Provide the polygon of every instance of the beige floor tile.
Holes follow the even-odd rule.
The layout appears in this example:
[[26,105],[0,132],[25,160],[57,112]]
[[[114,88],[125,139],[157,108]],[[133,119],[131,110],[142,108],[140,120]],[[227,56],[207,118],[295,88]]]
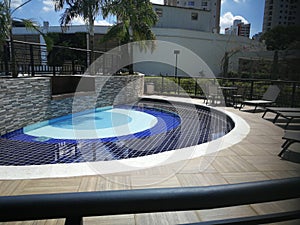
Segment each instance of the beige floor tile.
[[206,173],[210,173],[217,172],[215,168],[212,165],[213,160],[214,162],[214,157],[204,156],[205,157],[200,157],[195,159],[189,160],[182,166],[183,167],[176,171],[175,170],[176,174],[185,173],[201,173],[205,172]]
[[202,221],[218,220],[223,219],[235,218],[240,217],[253,216],[257,215],[253,209],[249,206],[238,206],[234,207],[231,207],[215,209],[207,210],[201,210],[197,211],[198,214]]
[[54,193],[73,192],[77,192],[79,184],[80,184],[81,178],[58,178],[56,179],[45,179],[27,180],[24,185],[20,186],[19,191],[20,194],[29,194],[48,193]]
[[260,172],[236,172],[234,173],[220,173],[223,178],[229,183],[231,184],[234,183],[240,183],[247,182],[258,181],[267,180],[268,178],[264,173]]
[[172,225],[177,224],[192,223],[200,221],[197,215],[194,211],[188,211],[186,212],[174,212],[160,213],[142,214],[136,215],[136,224],[139,225]]
[[175,175],[176,174],[171,175],[167,174],[168,175],[161,174],[159,175],[146,176],[144,175],[135,175],[131,177],[131,184],[133,189],[150,188],[178,187],[180,187],[180,184]]
[[270,179],[280,179],[292,177],[300,177],[300,170],[294,170],[290,171],[272,171],[262,172]]
[[298,164],[286,161],[281,159],[277,156],[270,155],[270,156],[261,157],[259,156],[243,156],[241,157],[247,161],[247,162],[251,164],[260,171],[283,171],[288,170],[286,171],[293,170],[300,170],[300,164]]
[[[232,151],[234,151],[237,155],[242,156],[258,156],[256,155],[266,156],[270,155],[270,152],[268,150],[267,152],[265,148],[261,148],[267,144],[261,144],[259,147],[258,144],[245,144],[243,145],[239,144],[232,147],[231,146]],[[277,147],[279,146],[277,145],[276,145]]]
[[111,175],[108,175],[104,176],[99,176],[99,178],[96,185],[96,189],[97,191],[108,190],[124,190],[131,189],[131,181],[130,176]]
[[218,173],[202,173],[200,174],[177,174],[177,177],[181,185],[185,187],[192,186],[207,186],[214,185],[227,184],[226,180]]
[[135,216],[132,214],[128,215],[124,215],[112,216],[91,217],[87,217],[83,219],[83,224],[86,225],[125,225],[135,225]]
[[80,192],[95,191],[96,189],[97,184],[99,177],[97,176],[91,176],[89,177],[82,177],[80,184],[78,188],[78,192]]
[[258,170],[253,166],[244,159],[239,156],[217,156],[212,164],[216,169],[219,172],[253,172]]
[[286,200],[274,202],[264,203],[256,204],[252,204],[251,207],[259,214],[277,213],[282,212],[290,211],[299,210],[300,203],[300,199],[298,198],[299,199]]

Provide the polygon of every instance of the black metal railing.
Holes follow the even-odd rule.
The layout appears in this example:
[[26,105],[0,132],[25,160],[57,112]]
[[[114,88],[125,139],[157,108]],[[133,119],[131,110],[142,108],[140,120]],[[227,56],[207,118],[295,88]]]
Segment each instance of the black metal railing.
[[[73,193],[45,194],[0,197],[0,221],[15,221],[66,218],[65,225],[77,225],[82,224],[83,217],[143,213],[162,212],[210,209],[243,205],[299,198],[300,196],[300,177],[275,180],[263,181],[224,185],[197,187],[173,188],[146,189],[134,190],[108,191]],[[234,224],[233,221],[239,222],[239,224],[250,224],[275,222],[296,219],[300,219],[300,211],[285,212],[249,217],[231,219],[227,220],[219,221],[218,224]],[[201,222],[197,224],[216,224],[216,222]]]
[[[214,83],[218,82],[220,86],[229,86],[244,87],[245,91],[244,96],[247,99],[253,99],[261,97],[266,90],[270,84],[275,84],[279,86],[281,90],[279,95],[275,103],[279,106],[300,107],[300,81],[271,80],[267,79],[258,79],[236,78],[230,78],[216,77],[215,79],[203,78],[180,76],[165,76],[161,75],[159,76],[145,76],[145,92],[148,94],[154,93],[152,94],[174,95],[178,96],[187,94],[191,97],[201,98],[205,98],[205,94],[203,88],[208,81]],[[152,86],[151,90],[149,93],[147,86]]]
[[[47,49],[47,45],[37,43],[20,41],[14,40],[15,57],[16,69],[19,76],[31,76],[47,74],[48,75],[66,75],[83,74],[86,70],[91,62],[90,59],[91,50],[62,46],[53,45],[51,49]],[[10,75],[12,71],[12,63],[11,56],[12,54],[9,40],[6,43],[0,51],[0,74]],[[106,71],[111,71],[111,68],[117,68],[120,56],[114,54],[110,54],[100,51],[95,50],[93,52],[95,59],[96,59],[103,55],[101,64],[103,67],[101,71],[104,73]]]

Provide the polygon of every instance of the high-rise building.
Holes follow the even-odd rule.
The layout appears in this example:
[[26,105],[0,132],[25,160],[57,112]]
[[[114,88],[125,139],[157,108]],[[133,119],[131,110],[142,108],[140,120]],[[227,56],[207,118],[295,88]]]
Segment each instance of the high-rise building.
[[265,0],[264,18],[263,25],[263,32],[265,32],[279,25],[285,26],[292,25],[300,25],[300,0]]
[[210,27],[213,27],[215,32],[219,33],[220,31],[220,14],[221,4],[221,0],[164,0],[164,4],[166,5],[173,6],[181,7],[198,9],[199,10],[210,11],[211,15],[210,24],[211,22]]
[[230,28],[225,28],[225,34],[233,34],[239,36],[249,37],[250,33],[250,30],[251,24],[245,24],[240,20],[235,20],[234,19],[233,24]]

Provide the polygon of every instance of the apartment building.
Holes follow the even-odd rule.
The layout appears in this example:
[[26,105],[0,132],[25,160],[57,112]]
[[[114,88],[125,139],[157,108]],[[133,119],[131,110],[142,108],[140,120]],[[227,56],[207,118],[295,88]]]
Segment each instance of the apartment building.
[[239,36],[249,37],[250,33],[250,30],[251,24],[245,24],[240,20],[234,20],[232,26],[228,28],[225,28],[225,34],[233,34]]
[[264,18],[263,25],[263,32],[265,32],[279,25],[285,26],[294,25],[300,25],[300,0],[265,0]]

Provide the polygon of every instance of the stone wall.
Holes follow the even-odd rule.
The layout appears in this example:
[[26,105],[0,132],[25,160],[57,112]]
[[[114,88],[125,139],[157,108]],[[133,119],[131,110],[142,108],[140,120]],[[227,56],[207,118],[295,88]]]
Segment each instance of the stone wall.
[[57,96],[52,99],[51,92],[51,78],[47,77],[19,78],[0,78],[0,135],[19,129],[27,125],[76,112],[97,107],[107,106],[134,102],[143,94],[144,80],[144,75],[133,75],[131,76],[114,76],[110,77],[104,76],[99,76],[95,77],[95,92],[83,93],[75,93],[74,96]]

